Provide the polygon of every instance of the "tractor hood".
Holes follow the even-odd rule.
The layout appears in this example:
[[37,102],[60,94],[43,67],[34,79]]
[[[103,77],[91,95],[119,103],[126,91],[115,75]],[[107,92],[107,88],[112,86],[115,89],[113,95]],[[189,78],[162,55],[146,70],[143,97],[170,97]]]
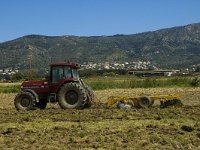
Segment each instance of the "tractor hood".
[[42,80],[37,80],[35,81],[29,81],[23,82],[21,86],[22,88],[26,88],[33,87],[38,88],[45,85],[46,84],[48,83]]

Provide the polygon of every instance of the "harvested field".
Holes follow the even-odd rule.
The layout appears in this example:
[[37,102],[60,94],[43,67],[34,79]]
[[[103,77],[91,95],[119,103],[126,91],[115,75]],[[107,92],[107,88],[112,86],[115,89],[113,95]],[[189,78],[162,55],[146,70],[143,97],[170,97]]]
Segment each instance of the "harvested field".
[[[14,109],[13,100],[16,94],[0,94],[0,149],[79,149],[77,148],[86,149],[164,149],[200,149],[200,88],[153,88],[149,89],[118,89],[95,91],[96,103],[92,108],[81,110],[61,110],[58,105],[49,104],[46,110],[24,111],[19,112]],[[125,109],[107,108],[104,104],[109,96],[134,96],[142,93],[153,95],[160,94],[175,94],[181,95],[184,106],[182,107],[172,107],[161,109],[156,103],[152,108],[144,109]]]

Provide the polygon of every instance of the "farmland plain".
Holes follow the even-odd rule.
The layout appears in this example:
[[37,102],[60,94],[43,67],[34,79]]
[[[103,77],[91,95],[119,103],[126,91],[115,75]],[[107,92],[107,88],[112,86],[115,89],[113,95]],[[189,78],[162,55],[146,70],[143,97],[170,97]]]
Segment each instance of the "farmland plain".
[[[0,149],[153,149],[200,149],[200,88],[186,87],[188,88],[146,88],[124,89],[115,89],[99,90],[95,91],[95,103],[91,108],[82,110],[63,110],[56,104],[49,104],[45,110],[23,111],[16,111],[13,104],[13,100],[16,94],[15,93],[7,94],[0,94]],[[180,107],[172,107],[161,109],[157,101],[151,108],[145,109],[138,109],[134,108],[130,109],[118,109],[115,107],[109,108],[104,104],[109,96],[134,96],[142,93],[150,95],[164,95],[162,94],[180,95],[184,106]]]

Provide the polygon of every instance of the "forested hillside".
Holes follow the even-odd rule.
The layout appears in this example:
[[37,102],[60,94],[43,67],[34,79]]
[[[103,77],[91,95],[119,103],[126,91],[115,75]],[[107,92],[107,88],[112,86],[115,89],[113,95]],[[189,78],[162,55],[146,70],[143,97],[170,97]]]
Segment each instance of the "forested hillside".
[[156,66],[160,68],[175,68],[188,67],[192,65],[200,64],[200,23],[185,26],[169,28],[170,29],[164,29],[152,32],[148,32],[130,35],[99,36],[84,37],[70,36],[57,36],[53,37],[38,35],[29,35],[8,42],[0,43],[0,68],[12,67],[23,68],[31,67],[34,68],[44,68],[51,62],[69,60],[81,63],[86,62],[116,62],[120,63],[143,60],[144,61],[149,61]]

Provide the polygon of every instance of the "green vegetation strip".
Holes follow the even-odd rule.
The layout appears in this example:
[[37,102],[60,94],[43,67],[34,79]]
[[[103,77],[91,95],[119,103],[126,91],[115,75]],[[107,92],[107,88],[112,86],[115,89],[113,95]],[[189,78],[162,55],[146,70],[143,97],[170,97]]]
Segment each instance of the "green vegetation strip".
[[[84,80],[86,83],[87,84],[92,87],[93,90],[115,89],[119,89],[136,88],[147,88],[166,87],[199,87],[200,85],[200,78],[198,77],[175,77],[165,78],[167,77],[159,78],[139,78],[128,76],[115,76],[113,77],[97,77],[85,78]],[[20,90],[20,83],[0,83],[0,93],[18,93]]]
[[0,93],[18,93],[20,90],[20,85],[6,85],[0,84]]
[[199,83],[200,81],[198,77],[181,77],[163,78],[136,78],[132,77],[128,76],[130,77],[120,77],[122,78],[116,77],[102,77],[86,79],[84,81],[89,85],[95,90],[111,89],[120,88],[147,88],[166,87],[197,87],[200,85]]

